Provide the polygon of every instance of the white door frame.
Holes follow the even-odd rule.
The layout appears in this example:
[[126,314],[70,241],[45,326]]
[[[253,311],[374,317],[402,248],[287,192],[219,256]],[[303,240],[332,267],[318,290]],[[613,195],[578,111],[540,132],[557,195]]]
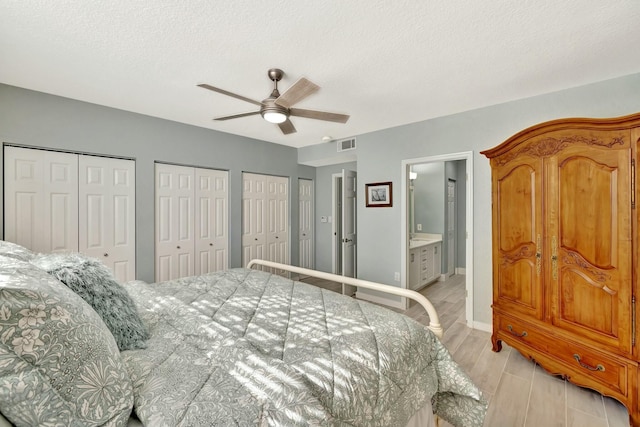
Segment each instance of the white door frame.
[[[473,203],[473,151],[440,155],[402,160],[401,178],[401,267],[401,287],[407,290],[409,263],[408,265],[409,241],[408,214],[407,210],[409,193],[409,176],[410,166],[416,164],[462,160],[466,160],[466,180],[465,184],[466,192],[465,220],[466,238],[466,273],[465,277],[466,299],[466,325],[473,328],[474,321],[473,314]],[[409,302],[403,297],[405,308]]]

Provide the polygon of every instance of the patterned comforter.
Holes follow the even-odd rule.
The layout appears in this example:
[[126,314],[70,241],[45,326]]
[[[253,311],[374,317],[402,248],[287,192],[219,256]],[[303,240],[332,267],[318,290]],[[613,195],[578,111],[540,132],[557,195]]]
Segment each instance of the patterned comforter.
[[160,426],[187,425],[240,425],[281,426],[304,425],[359,426],[401,426],[430,399],[437,414],[456,426],[481,426],[486,408],[479,391],[457,365],[437,338],[417,322],[381,307],[267,273],[243,268],[149,285],[142,282],[131,282],[126,285],[152,335],[147,349],[122,352],[133,383],[136,414],[145,425]]

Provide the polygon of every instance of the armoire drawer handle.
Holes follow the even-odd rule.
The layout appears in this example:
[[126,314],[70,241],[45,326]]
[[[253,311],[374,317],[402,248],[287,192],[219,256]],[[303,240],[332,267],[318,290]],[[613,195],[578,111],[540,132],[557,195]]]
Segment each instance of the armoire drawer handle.
[[599,371],[603,372],[605,371],[605,367],[603,365],[599,364],[595,367],[586,364],[582,362],[581,363],[581,358],[578,354],[574,354],[573,356],[580,366],[591,371]]
[[181,249],[181,247],[179,246],[177,246],[177,249]]
[[108,253],[104,253],[104,257],[108,257],[110,255]]
[[522,334],[519,334],[513,331],[513,329],[512,325],[508,325],[507,327],[510,333],[515,336],[518,337],[525,337],[529,334],[525,331],[523,331]]
[[211,243],[209,243],[209,246],[213,246],[213,244]]

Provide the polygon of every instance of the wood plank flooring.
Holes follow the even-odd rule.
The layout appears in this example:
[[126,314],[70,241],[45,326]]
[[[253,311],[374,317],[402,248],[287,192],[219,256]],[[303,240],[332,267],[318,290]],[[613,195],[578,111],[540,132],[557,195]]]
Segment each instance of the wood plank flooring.
[[[489,403],[489,407],[484,426],[489,427],[629,427],[628,413],[624,406],[615,400],[576,386],[566,381],[548,374],[541,368],[523,357],[519,352],[504,344],[500,353],[493,352],[489,333],[467,327],[465,322],[464,275],[455,275],[445,281],[433,283],[420,291],[434,304],[445,332],[443,342],[455,359],[476,383]],[[421,306],[414,305],[403,313],[424,324],[428,324],[428,317]],[[341,292],[341,284],[311,278],[301,280],[334,291]],[[447,422],[441,422],[440,427],[451,427]]]

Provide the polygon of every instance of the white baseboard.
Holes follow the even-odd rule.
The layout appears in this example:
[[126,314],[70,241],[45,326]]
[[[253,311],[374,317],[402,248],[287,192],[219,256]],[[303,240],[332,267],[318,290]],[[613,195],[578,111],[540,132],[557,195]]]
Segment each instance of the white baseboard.
[[366,293],[360,292],[356,292],[356,298],[359,299],[379,304],[403,310],[406,310],[402,300],[400,301],[392,301],[386,298],[372,295]]
[[474,321],[471,325],[467,325],[470,327],[474,329],[475,329],[491,333],[493,332],[492,324],[488,324],[483,322]]
[[455,274],[466,275],[466,268],[455,268]]

